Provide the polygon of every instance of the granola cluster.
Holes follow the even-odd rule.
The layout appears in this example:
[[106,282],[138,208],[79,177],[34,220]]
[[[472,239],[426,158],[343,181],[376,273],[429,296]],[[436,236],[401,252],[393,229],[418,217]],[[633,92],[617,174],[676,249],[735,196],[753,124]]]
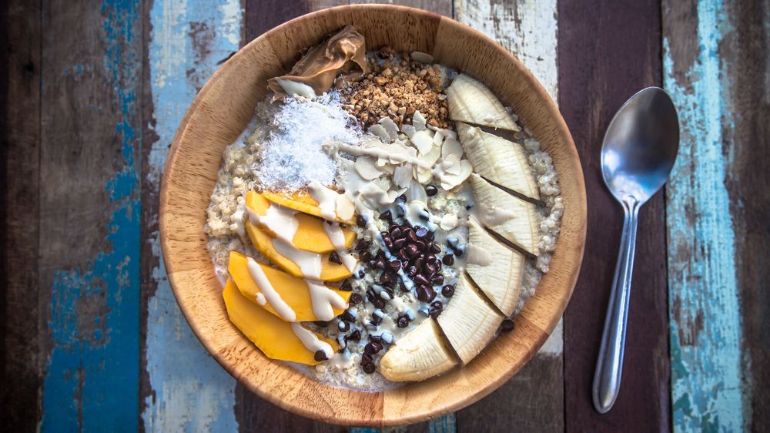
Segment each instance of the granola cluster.
[[366,126],[374,124],[384,117],[389,117],[400,126],[406,121],[410,120],[415,111],[419,111],[427,118],[427,123],[435,127],[450,128],[446,95],[442,93],[444,79],[440,66],[411,60],[408,54],[399,57],[392,49],[384,48],[377,52],[376,56],[380,61],[373,61],[373,70],[356,81],[341,80],[339,90],[343,100],[343,108],[356,117]]

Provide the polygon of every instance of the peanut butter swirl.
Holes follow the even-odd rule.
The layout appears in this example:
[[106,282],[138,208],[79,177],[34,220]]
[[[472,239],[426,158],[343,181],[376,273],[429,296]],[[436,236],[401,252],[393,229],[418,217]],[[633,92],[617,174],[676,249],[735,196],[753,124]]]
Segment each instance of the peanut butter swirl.
[[333,85],[335,79],[340,72],[347,73],[355,63],[363,73],[368,73],[368,67],[365,55],[366,49],[364,36],[357,32],[353,26],[348,25],[325,42],[312,48],[294,65],[289,74],[284,75],[268,80],[268,87],[277,94],[298,93],[297,88],[308,88],[291,84],[299,83],[310,87],[317,96],[329,90]]

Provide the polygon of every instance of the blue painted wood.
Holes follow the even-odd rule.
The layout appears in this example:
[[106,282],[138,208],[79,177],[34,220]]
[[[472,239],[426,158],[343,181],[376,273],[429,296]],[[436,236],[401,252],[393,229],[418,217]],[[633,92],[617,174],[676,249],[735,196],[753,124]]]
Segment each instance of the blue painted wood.
[[[731,212],[730,196],[726,185],[728,168],[734,159],[730,133],[735,125],[732,110],[727,106],[731,65],[721,60],[720,51],[727,35],[734,31],[734,24],[722,0],[698,0],[696,8],[677,9],[677,1],[664,2],[664,86],[670,92],[680,113],[681,135],[680,154],[667,190],[668,262],[673,426],[675,432],[730,432],[742,430],[748,422],[741,362],[741,316],[736,275],[734,223]],[[665,13],[674,9],[681,13]]]
[[[161,255],[157,231],[148,235],[154,266],[149,283],[152,292],[147,304],[146,343],[145,362],[150,391],[145,398],[142,419],[146,432],[236,432],[238,427],[234,412],[235,398],[235,381],[210,356],[195,337],[179,309],[170,287]],[[228,0],[214,4],[200,0],[155,0],[148,16],[152,27],[149,45],[150,82],[157,140],[150,145],[145,185],[151,190],[148,195],[157,200],[157,192],[169,145],[184,114],[197,92],[217,67],[217,63],[239,48],[242,16],[240,0]],[[157,215],[149,215],[150,225],[157,229]]]
[[[40,430],[44,432],[97,431],[132,432],[137,430],[139,333],[139,291],[140,219],[139,180],[137,158],[141,150],[141,139],[138,126],[137,79],[141,73],[140,36],[138,32],[140,21],[139,2],[104,0],[101,4],[102,21],[98,37],[106,50],[102,59],[89,64],[87,68],[103,68],[97,75],[106,77],[115,106],[98,106],[93,108],[115,114],[114,134],[119,142],[120,153],[114,162],[115,174],[102,186],[108,197],[108,208],[104,210],[106,233],[99,252],[79,269],[62,269],[54,272],[51,294],[49,329],[51,349],[44,376]],[[72,73],[83,73],[84,65],[73,65]],[[81,101],[77,101],[77,107],[83,109]]]

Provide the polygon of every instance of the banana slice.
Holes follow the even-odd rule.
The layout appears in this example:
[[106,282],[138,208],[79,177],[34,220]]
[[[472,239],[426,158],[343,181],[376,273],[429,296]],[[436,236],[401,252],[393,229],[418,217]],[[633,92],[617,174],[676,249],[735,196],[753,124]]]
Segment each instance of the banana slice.
[[412,330],[398,339],[395,343],[380,360],[379,371],[387,379],[393,381],[420,381],[445,372],[459,364],[447,346],[435,321],[431,318],[427,318]]
[[452,82],[446,91],[450,117],[452,120],[512,131],[520,131],[520,128],[501,103],[488,88],[478,81],[464,74],[459,74]]
[[479,212],[479,218],[482,224],[497,234],[533,256],[538,256],[537,228],[538,220],[534,204],[527,202],[496,187],[474,173],[469,178],[471,186]]
[[539,199],[539,191],[522,145],[483,131],[479,128],[457,121],[457,132],[467,158],[471,163],[475,172],[489,180],[530,198]]
[[499,242],[489,235],[475,218],[470,218],[469,223],[469,239],[465,270],[470,278],[483,293],[506,317],[512,314],[520,295],[524,264],[524,256],[520,253]]
[[481,352],[494,337],[498,328],[503,320],[503,316],[487,303],[485,299],[471,286],[471,283],[463,274],[456,285],[455,293],[445,309],[437,319],[438,324],[454,350],[461,359],[464,364],[469,363],[477,354]]

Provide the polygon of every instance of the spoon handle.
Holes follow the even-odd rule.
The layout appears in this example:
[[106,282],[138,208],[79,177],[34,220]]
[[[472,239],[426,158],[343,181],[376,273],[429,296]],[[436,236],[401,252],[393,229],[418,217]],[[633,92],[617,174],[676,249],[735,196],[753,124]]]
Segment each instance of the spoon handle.
[[611,409],[618,395],[621,381],[629,302],[635,252],[638,216],[640,202],[632,197],[622,201],[624,212],[624,222],[617,262],[613,279],[610,298],[605,320],[599,355],[597,361],[593,384],[592,394],[594,407],[600,413],[606,413]]

